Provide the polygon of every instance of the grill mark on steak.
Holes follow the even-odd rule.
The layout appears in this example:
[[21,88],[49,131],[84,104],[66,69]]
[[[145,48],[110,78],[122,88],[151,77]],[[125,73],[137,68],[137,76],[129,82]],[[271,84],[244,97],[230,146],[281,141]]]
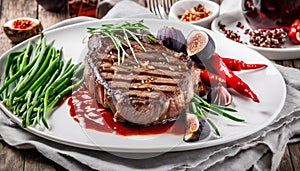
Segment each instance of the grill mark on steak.
[[146,125],[163,122],[173,118],[177,118],[180,113],[184,112],[187,105],[192,98],[195,85],[193,80],[194,74],[191,70],[189,63],[181,60],[181,54],[176,53],[158,44],[151,44],[143,43],[147,51],[146,53],[136,42],[131,41],[135,53],[141,65],[139,68],[131,55],[121,65],[117,66],[117,53],[110,40],[99,35],[94,35],[90,37],[88,45],[89,51],[85,59],[85,77],[86,85],[98,102],[107,108],[110,108],[113,113],[116,120],[129,122],[135,124]]
[[[148,61],[154,63],[158,64],[156,65],[162,64],[166,64],[174,66],[176,66],[178,65],[178,61],[173,59],[175,58],[165,53],[169,53],[170,52],[166,51],[159,53],[156,51],[151,50],[147,50],[147,54],[146,56],[144,52],[142,53],[139,52],[135,53],[135,54],[140,62],[141,60],[141,63]],[[104,62],[108,62],[110,63],[114,62],[117,62],[117,56],[115,55],[108,55],[102,58],[103,63]],[[126,58],[126,63],[135,66],[138,64],[132,59]],[[178,54],[178,58],[180,55],[181,54]],[[163,55],[164,54],[166,55]]]

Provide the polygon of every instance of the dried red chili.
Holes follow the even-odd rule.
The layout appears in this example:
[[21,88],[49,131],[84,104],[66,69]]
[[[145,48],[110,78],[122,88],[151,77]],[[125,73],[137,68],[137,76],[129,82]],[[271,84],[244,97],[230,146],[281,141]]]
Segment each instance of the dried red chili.
[[32,22],[29,20],[23,19],[19,19],[13,22],[13,27],[16,29],[26,29],[32,26]]
[[219,76],[208,71],[207,70],[199,69],[200,73],[200,77],[202,82],[206,85],[209,86],[214,85],[218,85],[219,83],[224,86],[226,86],[226,80],[225,80]]
[[296,19],[290,27],[289,29],[288,36],[292,43],[296,44],[300,44],[300,19]]
[[265,64],[248,64],[241,60],[233,59],[229,58],[221,57],[221,59],[230,70],[234,71],[238,71],[252,69],[257,69],[267,67],[267,65]]
[[236,91],[243,96],[250,98],[255,102],[259,103],[259,100],[257,96],[251,89],[243,80],[233,73],[233,71],[229,69],[226,65],[222,60],[220,56],[216,53],[215,53],[211,59],[207,61],[206,62],[205,60],[206,64],[204,64],[210,71],[214,71],[217,75],[225,80],[227,85],[232,88]]

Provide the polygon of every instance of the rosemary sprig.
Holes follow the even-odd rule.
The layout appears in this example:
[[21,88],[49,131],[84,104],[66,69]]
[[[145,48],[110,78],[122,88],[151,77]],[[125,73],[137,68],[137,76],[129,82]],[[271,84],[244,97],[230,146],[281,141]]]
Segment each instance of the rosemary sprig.
[[217,127],[206,115],[206,114],[221,115],[227,118],[237,122],[242,122],[246,120],[234,116],[226,112],[237,112],[237,110],[227,107],[211,104],[207,102],[196,94],[195,94],[190,104],[190,112],[193,113],[207,121],[207,122],[211,127],[214,131],[214,133],[218,136],[220,136],[220,133]]
[[127,22],[116,24],[104,24],[99,28],[87,28],[88,32],[92,34],[101,34],[111,39],[118,52],[118,65],[119,65],[124,62],[125,57],[129,57],[129,55],[126,51],[126,48],[129,48],[131,52],[133,57],[137,64],[140,64],[129,40],[133,40],[137,42],[145,52],[147,51],[140,40],[142,38],[148,38],[146,39],[150,41],[147,43],[156,43],[158,42],[155,37],[151,34],[148,27],[144,25],[144,20],[139,20],[141,21],[133,22]]

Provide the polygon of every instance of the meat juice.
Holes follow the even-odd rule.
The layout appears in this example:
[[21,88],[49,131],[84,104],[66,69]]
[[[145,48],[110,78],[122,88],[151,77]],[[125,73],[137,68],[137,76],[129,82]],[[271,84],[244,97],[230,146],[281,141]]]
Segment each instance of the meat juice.
[[146,135],[167,133],[171,134],[180,135],[184,135],[184,121],[181,120],[177,121],[168,122],[164,124],[160,124],[149,126],[143,126],[133,125],[126,123],[119,122],[114,120],[113,115],[110,111],[104,108],[96,102],[91,93],[83,87],[82,87],[72,93],[68,100],[68,105],[70,108],[70,114],[73,119],[80,124],[81,127],[107,133],[113,133],[119,135],[125,136],[136,135]]
[[253,29],[264,29],[279,28],[281,27],[287,30],[293,22],[296,19],[300,19],[300,0],[242,0],[242,8],[243,14],[246,20]]

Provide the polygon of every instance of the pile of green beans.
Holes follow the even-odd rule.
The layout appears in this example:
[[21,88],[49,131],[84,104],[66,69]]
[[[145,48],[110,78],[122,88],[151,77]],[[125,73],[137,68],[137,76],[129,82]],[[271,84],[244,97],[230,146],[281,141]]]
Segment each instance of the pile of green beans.
[[54,41],[48,44],[46,43],[46,39],[42,33],[39,40],[35,43],[29,42],[26,48],[20,51],[10,53],[7,58],[0,88],[0,99],[7,108],[16,115],[22,118],[22,127],[35,126],[42,121],[45,127],[48,128],[46,117],[50,110],[56,107],[60,99],[82,84],[84,79],[83,76],[84,65],[80,63],[76,65],[72,63],[71,59],[66,62],[63,61],[62,56],[62,49],[57,49],[53,47]]

